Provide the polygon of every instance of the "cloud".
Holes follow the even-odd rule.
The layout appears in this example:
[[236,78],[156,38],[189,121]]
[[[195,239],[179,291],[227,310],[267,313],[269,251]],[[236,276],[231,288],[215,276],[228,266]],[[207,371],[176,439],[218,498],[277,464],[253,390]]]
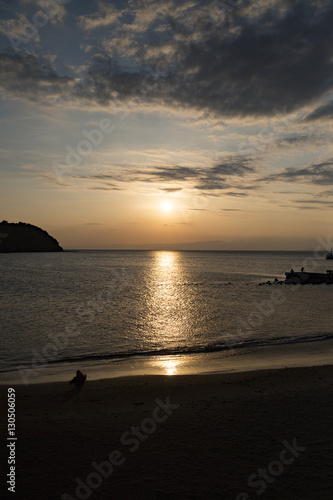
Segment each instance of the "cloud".
[[[200,109],[224,116],[271,115],[275,107],[281,109],[285,107],[290,111],[300,108],[332,88],[332,68],[330,50],[332,39],[331,24],[333,13],[333,6],[328,2],[322,4],[322,9],[317,9],[316,2],[282,2],[283,8],[270,1],[265,9],[261,3],[261,14],[254,19],[245,12],[242,17],[235,15],[222,30],[207,17],[207,6],[212,6],[213,2],[200,2],[193,11],[192,6],[187,9],[192,24],[190,28],[186,19],[186,8],[179,12],[169,12],[167,20],[171,28],[166,38],[164,32],[155,32],[154,37],[148,30],[147,23],[156,21],[155,11],[150,2],[142,11],[142,17],[146,12],[146,32],[132,28],[136,35],[133,39],[137,52],[131,71],[126,71],[114,61],[114,54],[101,54],[91,61],[90,82],[93,88],[99,84],[102,91],[104,102],[108,102],[115,93],[119,99],[128,99],[134,87],[143,88],[140,99],[147,102],[156,100],[170,106],[179,105]],[[156,76],[153,88],[145,83],[148,76],[146,66],[158,68],[163,77]],[[140,10],[136,8],[136,20]],[[309,68],[311,68],[311,79],[309,79]]]
[[333,201],[314,200],[313,200],[297,200],[292,202],[296,203],[311,204],[319,204],[333,206]]
[[244,210],[238,209],[227,209],[223,208],[225,209],[220,209],[221,211],[226,212],[237,212],[242,211]]
[[[161,191],[168,193],[172,193],[180,191],[184,189],[192,189],[210,193],[216,191],[226,190],[231,188],[234,190],[249,190],[254,189],[248,176],[256,172],[251,158],[245,157],[238,155],[230,155],[213,162],[208,166],[194,165],[192,166],[180,165],[169,163],[162,165],[144,165],[140,168],[133,166],[118,166],[101,173],[68,174],[66,178],[87,183],[94,182],[94,185],[89,187],[89,189],[100,190],[115,190],[120,189],[119,184],[131,184],[135,183],[154,184]],[[247,196],[239,191],[232,191],[228,193],[231,196]],[[97,180],[100,182],[100,186],[95,186]]]
[[29,26],[25,17],[22,13],[17,15],[17,18],[5,19],[0,20],[0,33],[8,37],[9,41],[13,42],[14,44],[18,43],[18,47],[20,45],[19,40],[26,42],[32,39],[36,42],[40,42],[40,38],[37,29],[32,26],[32,28]]
[[179,181],[186,181],[191,180],[197,178],[200,174],[199,169],[184,166],[176,165],[167,165],[165,166],[157,166],[144,172],[144,176],[146,177],[146,180],[150,178],[152,180],[161,182],[172,181],[172,182]]
[[322,192],[321,195],[323,197],[333,197],[333,190],[329,190]]
[[305,120],[308,121],[313,121],[318,120],[324,118],[332,119],[333,117],[333,103],[332,101],[328,103],[317,108],[307,116]]
[[319,200],[294,200],[291,202],[295,204],[297,209],[304,210],[324,210],[333,208],[333,202],[323,202]]
[[[44,102],[48,95],[68,103],[71,99],[106,107],[115,102],[152,109],[157,107],[173,109],[194,110],[217,117],[273,116],[276,111],[286,108],[289,112],[314,105],[333,88],[333,68],[331,60],[333,5],[329,0],[300,2],[259,0],[254,5],[248,0],[230,9],[223,8],[222,3],[211,0],[180,3],[173,0],[150,1],[126,2],[121,10],[117,10],[113,2],[99,2],[97,11],[93,15],[79,17],[78,24],[85,31],[113,25],[112,30],[94,43],[94,53],[87,62],[85,74],[72,85],[69,77],[64,86],[60,76],[42,73],[36,93],[36,78],[27,78],[21,70],[23,65],[31,76],[39,63],[28,57],[26,61],[11,59],[11,70],[2,77],[0,83],[7,93]],[[312,117],[322,115],[324,111],[316,110]]]
[[175,165],[157,166],[152,169],[148,169],[144,172],[144,176],[150,180],[164,182],[168,181],[174,182],[195,181],[200,183],[193,186],[197,189],[204,190],[224,189],[229,187],[231,181],[226,182],[226,178],[238,177],[242,177],[246,174],[254,172],[252,164],[252,159],[236,155],[232,155],[214,163],[209,167],[190,167]]
[[96,186],[94,187],[90,187],[87,189],[93,190],[110,191],[117,191],[122,190],[118,187],[112,187],[100,186]]
[[98,12],[94,14],[86,16],[79,16],[79,26],[84,30],[90,31],[97,28],[109,26],[117,23],[119,18],[123,12],[116,9],[115,6],[108,2],[104,1],[98,1]]
[[249,195],[247,193],[239,192],[227,192],[223,194],[234,197],[245,197]]
[[50,0],[25,0],[21,3],[34,5],[36,8],[36,14],[40,10],[44,11],[47,15],[47,19],[51,24],[55,24],[63,22],[67,12],[65,7],[58,2],[59,1],[50,2]]
[[333,158],[326,161],[299,169],[290,168],[286,169],[279,173],[268,176],[259,180],[261,181],[274,181],[297,182],[308,182],[317,185],[333,185]]
[[182,190],[182,188],[178,188],[171,187],[169,188],[158,188],[162,191],[169,193],[177,192]]
[[[15,48],[21,48],[22,43],[27,43],[32,41],[40,43],[39,28],[50,24],[55,25],[63,22],[67,12],[64,6],[55,1],[50,2],[50,0],[21,0],[19,8],[20,10],[16,12],[14,8],[8,9],[11,16],[14,10],[15,17],[0,20],[0,34],[7,36],[10,42],[12,42]],[[31,16],[26,16],[25,7],[30,5],[31,5],[36,9],[32,11]],[[4,6],[0,6],[0,7],[5,8]]]
[[53,66],[51,65],[50,58],[45,58],[42,62],[36,55],[29,55],[25,56],[18,54],[10,54],[0,53],[0,88],[12,94],[20,96],[27,96],[30,100],[43,102],[44,99],[47,102],[63,97],[70,98],[72,94],[72,90],[76,80],[67,76],[62,77],[57,74]]
[[253,173],[255,168],[251,165],[253,161],[251,158],[247,158],[239,155],[233,156],[225,158],[221,162],[216,164],[211,170],[211,176],[231,176],[238,175],[243,176],[244,174]]
[[319,136],[313,133],[309,134],[307,134],[295,135],[290,137],[286,137],[278,140],[274,143],[279,147],[286,147],[302,145],[315,142],[318,142],[322,140]]
[[[224,190],[233,187],[240,187],[240,179],[246,174],[250,174],[256,172],[252,165],[253,161],[251,158],[238,155],[231,155],[216,162],[212,167],[201,172],[199,185],[198,183],[195,188],[202,191],[207,191]],[[232,180],[237,177],[237,182]],[[250,181],[247,177],[247,183]]]

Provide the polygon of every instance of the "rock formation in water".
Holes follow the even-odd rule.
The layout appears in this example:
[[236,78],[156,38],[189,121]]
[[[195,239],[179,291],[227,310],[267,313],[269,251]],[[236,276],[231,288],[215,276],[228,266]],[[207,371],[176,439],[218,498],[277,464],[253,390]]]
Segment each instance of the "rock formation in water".
[[17,223],[9,223],[5,220],[0,223],[0,253],[21,252],[59,252],[64,250],[58,243],[56,239],[51,236],[45,231],[38,227],[33,225],[21,222]]

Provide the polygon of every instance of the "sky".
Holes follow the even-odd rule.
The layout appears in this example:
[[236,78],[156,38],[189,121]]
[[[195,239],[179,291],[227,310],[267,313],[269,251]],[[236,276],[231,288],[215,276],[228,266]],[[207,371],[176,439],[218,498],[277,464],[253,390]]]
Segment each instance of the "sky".
[[258,250],[312,250],[318,246],[318,237],[328,242],[333,232],[333,127],[333,3],[329,0],[204,0],[198,1],[152,0],[0,0],[0,167],[1,179],[0,206],[1,220],[29,222],[46,230],[68,249],[149,248],[185,248]]

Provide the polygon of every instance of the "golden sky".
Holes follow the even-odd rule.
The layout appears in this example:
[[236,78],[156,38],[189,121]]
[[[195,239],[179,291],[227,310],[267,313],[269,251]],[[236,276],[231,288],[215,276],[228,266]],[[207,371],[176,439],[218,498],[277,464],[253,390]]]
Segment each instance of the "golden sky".
[[12,222],[24,221],[40,226],[54,236],[64,248],[108,249],[113,248],[315,249],[318,236],[327,239],[332,231],[333,186],[332,115],[332,32],[333,4],[328,0],[301,2],[280,1],[210,0],[179,2],[174,0],[102,1],[14,0],[0,3],[0,94],[1,116],[0,153],[2,218]]

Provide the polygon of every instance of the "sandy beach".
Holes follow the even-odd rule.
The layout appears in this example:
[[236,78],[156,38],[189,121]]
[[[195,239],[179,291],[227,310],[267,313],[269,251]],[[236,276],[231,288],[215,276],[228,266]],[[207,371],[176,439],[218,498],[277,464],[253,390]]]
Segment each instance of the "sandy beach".
[[[16,494],[8,493],[2,498],[16,498],[20,500],[87,499],[243,499],[332,499],[333,431],[332,426],[333,366],[311,367],[208,375],[144,376],[89,381],[79,390],[65,382],[15,386],[16,406]],[[7,435],[6,409],[7,403],[7,386],[1,386],[2,437]],[[9,464],[2,467],[2,479],[8,474]]]

